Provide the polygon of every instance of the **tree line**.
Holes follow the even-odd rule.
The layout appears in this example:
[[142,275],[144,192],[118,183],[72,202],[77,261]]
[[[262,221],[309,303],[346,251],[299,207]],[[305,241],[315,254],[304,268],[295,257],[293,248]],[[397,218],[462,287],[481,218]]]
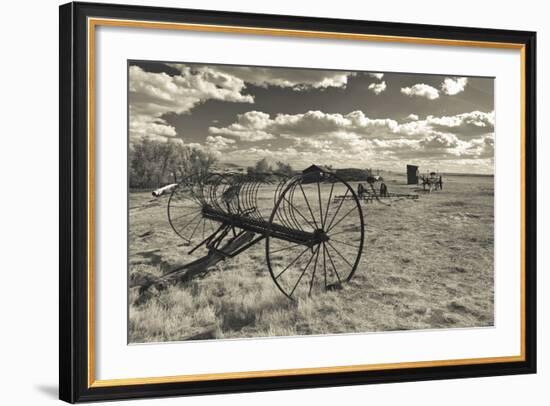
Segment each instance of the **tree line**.
[[129,188],[156,188],[168,183],[178,183],[184,178],[190,176],[201,176],[206,174],[217,161],[216,157],[210,153],[200,149],[172,141],[164,141],[154,140],[147,137],[131,144],[129,153]]
[[[203,176],[210,172],[217,161],[216,157],[208,151],[177,142],[156,140],[146,137],[131,144],[129,155],[129,185],[131,189],[148,189],[157,188],[170,183],[177,183],[190,176],[198,177]],[[279,161],[273,164],[266,158],[262,158],[253,165],[246,168],[248,176],[263,177],[273,174],[291,176],[298,174],[290,164]],[[335,169],[328,167],[329,170],[333,171],[345,181],[361,181],[372,175],[374,171],[370,169],[347,168]]]
[[[217,162],[217,158],[210,152],[177,142],[156,140],[146,137],[131,144],[129,152],[129,185],[131,189],[148,189],[157,188],[172,183],[177,183],[190,176],[201,177],[209,173]],[[295,173],[291,165],[280,161],[273,165],[264,157],[248,168],[246,174],[256,176],[264,176],[275,173],[292,177]]]
[[247,173],[250,175],[262,175],[273,174],[275,173],[280,175],[291,176],[295,174],[293,169],[290,164],[279,161],[274,165],[269,162],[267,158],[262,158],[253,166],[247,167]]

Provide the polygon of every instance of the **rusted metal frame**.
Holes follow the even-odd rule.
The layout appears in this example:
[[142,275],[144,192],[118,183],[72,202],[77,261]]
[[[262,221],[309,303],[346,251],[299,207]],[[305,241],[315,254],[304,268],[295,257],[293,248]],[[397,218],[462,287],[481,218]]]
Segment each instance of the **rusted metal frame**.
[[204,209],[203,216],[211,220],[221,222],[229,226],[256,233],[287,241],[301,244],[309,246],[314,245],[318,243],[317,238],[314,233],[310,232],[296,230],[279,224],[269,224],[269,222],[256,220],[251,218],[234,215],[221,211]]
[[[216,248],[215,250],[222,255],[227,258],[233,258],[238,255],[245,251],[249,248],[261,241],[265,239],[267,237],[264,235],[259,235],[259,236],[255,238],[251,241],[238,249],[236,251],[229,253],[226,252],[221,249]],[[232,240],[236,239],[238,236],[242,235],[242,233],[238,233],[237,237],[232,238]]]

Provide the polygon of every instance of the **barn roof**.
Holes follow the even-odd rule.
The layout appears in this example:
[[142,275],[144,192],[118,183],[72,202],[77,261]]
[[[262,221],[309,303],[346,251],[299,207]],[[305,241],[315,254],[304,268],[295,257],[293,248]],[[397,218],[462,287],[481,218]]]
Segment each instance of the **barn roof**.
[[328,168],[324,166],[320,165],[313,164],[311,165],[302,171],[302,173],[322,172],[330,172],[332,171]]

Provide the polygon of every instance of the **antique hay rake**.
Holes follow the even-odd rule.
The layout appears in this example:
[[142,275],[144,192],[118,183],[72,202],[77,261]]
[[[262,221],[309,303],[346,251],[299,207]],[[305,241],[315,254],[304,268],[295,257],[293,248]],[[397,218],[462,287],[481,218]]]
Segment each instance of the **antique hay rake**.
[[174,231],[190,247],[188,254],[206,251],[204,255],[220,259],[233,258],[265,239],[265,254],[267,267],[273,280],[282,293],[291,299],[317,291],[339,289],[352,278],[358,266],[363,249],[364,237],[364,223],[362,211],[357,195],[349,184],[331,172],[320,169],[317,171],[291,177],[274,174],[239,175],[208,174],[201,177],[191,177],[178,184],[171,194],[168,203],[168,219]]

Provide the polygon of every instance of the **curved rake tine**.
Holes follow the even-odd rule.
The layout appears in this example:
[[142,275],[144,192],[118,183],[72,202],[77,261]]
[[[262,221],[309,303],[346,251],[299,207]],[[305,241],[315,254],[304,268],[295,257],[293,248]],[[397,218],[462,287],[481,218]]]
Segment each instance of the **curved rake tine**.
[[275,191],[273,195],[273,207],[275,207],[277,200],[278,202],[280,191],[284,184],[286,184],[286,180],[283,179],[279,181],[275,189]]
[[[274,195],[273,202],[273,207],[275,207],[276,203],[279,198],[280,192],[282,187],[286,184],[286,180],[282,180],[277,184]],[[282,224],[284,223],[281,217],[281,211],[283,210],[277,210],[276,212],[276,216],[277,218],[281,223]]]
[[184,194],[186,190],[181,186],[179,186],[176,191],[174,195],[174,198],[178,201],[188,201],[193,202],[192,195],[189,197]]
[[248,181],[247,186],[245,193],[246,194],[245,198],[246,204],[246,208],[247,212],[253,213],[252,208],[253,210],[254,206],[252,202],[252,196],[254,188],[254,182],[249,182]]
[[244,183],[244,189],[242,189],[244,203],[244,209],[248,217],[252,218],[256,218],[254,211],[254,206],[252,202],[253,189],[255,185],[255,181],[248,178]]
[[283,198],[284,206],[283,206],[286,217],[288,221],[288,226],[291,228],[296,228],[301,229],[299,223],[296,219],[295,213],[289,203],[291,203],[294,199],[294,193],[296,186],[296,182],[292,182],[290,188],[288,192],[289,196],[289,199]]
[[[232,213],[230,205],[231,201],[224,201],[224,193],[228,188],[227,189],[227,184],[225,182],[226,180],[220,174],[218,180],[216,183],[214,188],[214,192],[218,209],[222,211],[229,211],[229,213]],[[224,203],[227,205],[227,209],[221,205]]]
[[288,225],[291,228],[301,229],[301,227],[292,208],[291,203],[294,199],[294,193],[296,186],[296,182],[292,181],[290,187],[288,191],[289,198],[287,199],[283,197],[283,206],[285,214],[285,218],[287,219]]
[[213,202],[217,208],[218,210],[225,211],[220,204],[220,202],[218,198],[218,188],[221,182],[221,178],[219,176],[215,181],[211,187],[211,194]]
[[212,182],[208,183],[208,179],[202,179],[201,182],[201,191],[202,197],[205,203],[206,204],[212,207],[214,207],[211,196],[211,190],[212,184],[210,183]]
[[231,197],[231,198],[227,203],[230,208],[230,211],[240,215],[241,211],[241,206],[240,206],[238,197],[240,193],[240,191],[241,183],[239,179],[231,179],[234,181],[229,183],[229,188],[233,190],[236,190],[236,196]]
[[265,185],[264,181],[258,180],[255,185],[252,196],[251,196],[253,204],[252,208],[256,218],[260,221],[264,220],[263,219],[260,212],[258,208],[260,207],[258,203],[258,193],[260,188],[264,183]]
[[221,209],[219,205],[216,197],[216,193],[217,181],[219,181],[219,178],[218,180],[214,179],[210,179],[210,181],[208,189],[208,193],[209,197],[212,207],[213,207],[219,210]]
[[203,187],[202,192],[205,203],[211,206],[211,207],[215,207],[214,203],[212,200],[212,195],[211,191],[212,187],[212,181],[208,182],[208,179],[203,179]]
[[245,184],[244,179],[242,179],[238,181],[238,192],[234,200],[237,207],[236,208],[238,213],[241,214],[245,211],[246,207],[241,204],[240,198],[239,198],[242,192],[243,185]]
[[[284,224],[289,228],[300,228],[296,220],[294,219],[292,210],[288,203],[288,198],[287,200],[283,195],[281,215],[284,217]],[[290,183],[288,191],[290,195],[291,201],[293,197],[293,191],[295,187],[294,183]]]
[[[304,227],[303,229],[301,222],[296,218],[295,211],[290,209],[290,207],[289,206],[289,211],[290,217],[294,223],[295,227],[301,230],[302,231],[304,231]],[[296,186],[301,181],[298,179],[294,184],[290,192],[290,199],[289,203],[293,206],[294,206],[292,202],[294,201],[294,194],[296,190]],[[311,224],[302,214],[302,216],[308,225],[312,225]]]
[[309,221],[289,200],[284,197],[282,198],[287,201],[302,218],[314,229],[316,228],[309,222]]
[[247,213],[249,213],[250,206],[248,197],[250,188],[250,182],[247,182],[245,178],[243,176],[242,180],[242,184],[238,198],[242,202],[241,205],[242,209]]

